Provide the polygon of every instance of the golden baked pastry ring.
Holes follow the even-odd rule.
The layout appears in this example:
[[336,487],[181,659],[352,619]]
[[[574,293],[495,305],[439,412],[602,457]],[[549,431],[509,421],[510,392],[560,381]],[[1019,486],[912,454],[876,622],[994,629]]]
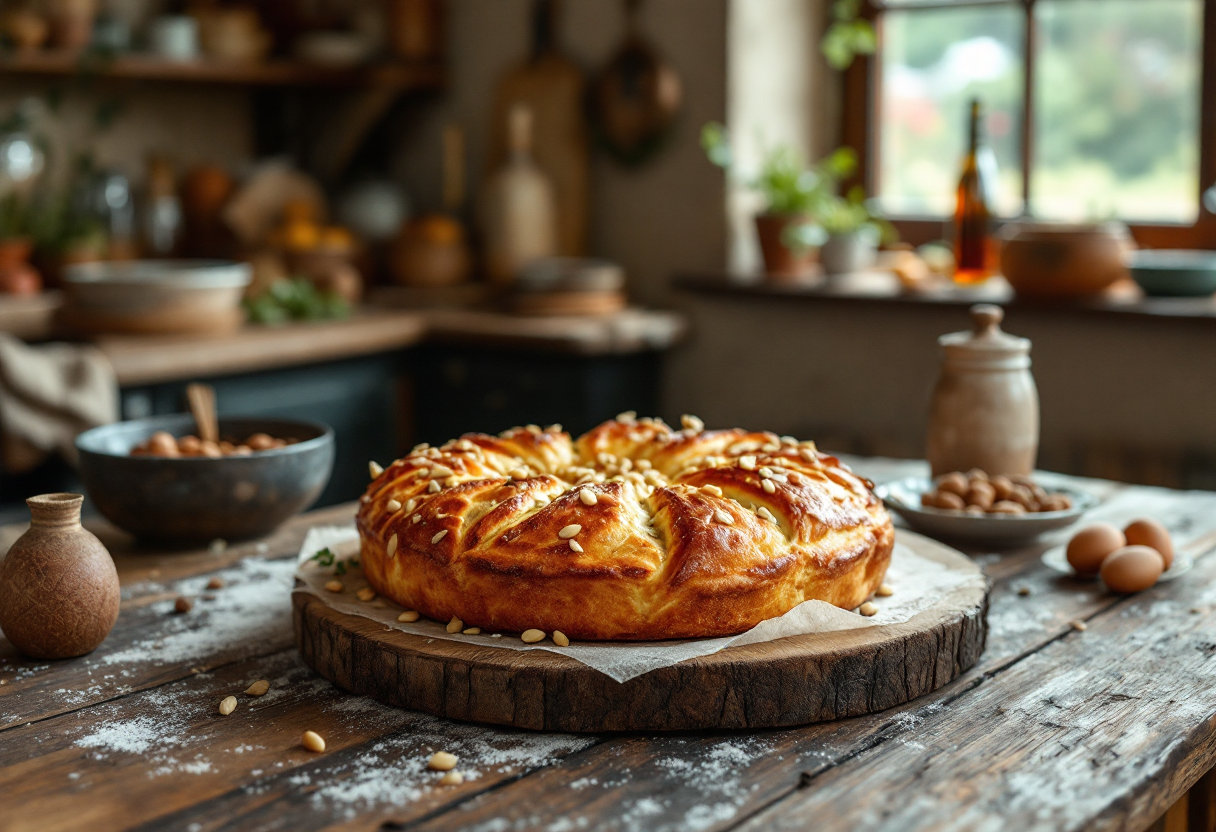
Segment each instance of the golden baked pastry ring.
[[[959,588],[903,624],[787,638],[765,643],[735,647],[653,671],[620,683],[572,658],[546,650],[507,650],[389,630],[369,618],[335,611],[323,598],[304,592],[293,593],[295,639],[302,658],[313,669],[342,688],[389,704],[448,718],[548,731],[598,732],[640,730],[747,729],[783,727],[856,716],[896,706],[945,686],[974,664],[983,650],[987,631],[988,589],[975,586]],[[958,569],[981,570],[966,556],[917,534],[899,531],[899,540],[921,556]]]

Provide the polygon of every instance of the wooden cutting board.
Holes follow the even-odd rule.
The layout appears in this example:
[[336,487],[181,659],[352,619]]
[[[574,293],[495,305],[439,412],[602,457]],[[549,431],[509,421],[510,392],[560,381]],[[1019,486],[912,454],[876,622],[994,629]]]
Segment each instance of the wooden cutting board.
[[493,106],[488,170],[497,170],[506,156],[508,120],[512,105],[521,103],[529,107],[533,118],[533,157],[549,179],[555,191],[558,219],[558,253],[567,256],[586,255],[589,211],[588,133],[584,113],[585,76],[582,70],[559,50],[551,33],[555,24],[551,3],[541,1],[535,9],[533,55],[504,75],[497,88]]
[[[643,730],[750,729],[790,726],[852,717],[897,706],[948,684],[977,661],[985,645],[989,588],[958,589],[905,623],[802,636],[736,647],[646,673],[622,683],[568,656],[544,650],[515,651],[391,630],[371,619],[334,610],[323,598],[300,590],[293,594],[295,639],[304,662],[338,686],[388,704],[449,718],[549,731],[593,732]],[[981,572],[969,558],[929,539],[900,532],[900,540],[919,555],[955,568]]]

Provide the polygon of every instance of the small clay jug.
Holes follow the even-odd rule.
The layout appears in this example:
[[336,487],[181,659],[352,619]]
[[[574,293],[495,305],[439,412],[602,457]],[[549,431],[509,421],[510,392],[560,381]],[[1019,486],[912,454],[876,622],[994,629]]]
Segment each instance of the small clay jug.
[[118,576],[113,562],[103,543],[80,525],[82,495],[67,493],[51,493],[27,499],[32,516],[31,528],[14,543],[0,563],[0,629],[17,650],[28,657],[44,659],[76,657],[91,652],[103,641],[113,627],[119,613],[120,591]]
[[1039,439],[1039,399],[1030,368],[1030,340],[1004,333],[999,326],[1005,312],[998,306],[982,304],[971,307],[973,331],[943,335],[939,340],[943,356],[942,368],[932,398],[926,455],[934,475],[978,468],[990,474],[1029,475],[1034,469]]

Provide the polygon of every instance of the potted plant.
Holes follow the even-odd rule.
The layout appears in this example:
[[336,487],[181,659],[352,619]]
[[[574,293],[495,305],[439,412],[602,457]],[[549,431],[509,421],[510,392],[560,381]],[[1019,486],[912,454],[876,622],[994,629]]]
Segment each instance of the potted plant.
[[[824,198],[830,195],[817,171],[803,164],[794,150],[786,146],[778,146],[765,153],[758,175],[743,178],[746,186],[760,193],[765,203],[765,209],[754,217],[767,276],[784,278],[806,275],[814,262],[817,248],[827,239],[827,233],[816,220],[817,210]],[[708,123],[702,130],[701,142],[709,160],[729,173],[735,172],[735,161],[726,128],[717,123]]]

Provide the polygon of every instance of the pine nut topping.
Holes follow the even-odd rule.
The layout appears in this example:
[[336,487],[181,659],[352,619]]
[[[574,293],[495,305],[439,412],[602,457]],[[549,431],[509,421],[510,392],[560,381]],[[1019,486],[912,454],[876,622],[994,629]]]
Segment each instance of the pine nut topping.
[[815,451],[811,448],[804,447],[799,450],[799,454],[806,462],[815,462],[817,458]]
[[1086,622],[1078,619],[1070,622],[1070,626],[1075,630],[1080,631],[1084,631],[1088,629],[1088,626]]
[[451,468],[441,465],[435,465],[430,472],[430,477],[434,479],[440,479],[453,476],[454,472]]
[[592,491],[586,488],[582,488],[579,493],[580,501],[585,505],[589,506],[596,505],[598,501],[596,494]]
[[756,511],[757,515],[766,520],[773,521],[775,522],[776,518],[767,507],[760,506]]
[[774,473],[772,469],[766,466],[760,468],[758,472],[762,478],[767,478],[772,477]]
[[390,538],[386,548],[386,557],[392,558],[396,553],[398,546],[398,537],[395,532]]
[[636,411],[629,410],[631,411],[624,411],[616,416],[617,421],[625,423],[632,423],[636,421],[637,417]]
[[530,644],[539,642],[545,639],[546,635],[544,632],[538,629],[528,629],[521,634],[521,640],[525,643],[529,643]]
[[394,499],[389,499],[386,503],[386,508],[390,513],[394,513],[398,511],[402,508],[402,504],[398,501]]
[[867,601],[862,604],[859,608],[860,614],[867,617],[875,615],[878,611],[878,607],[871,602]]
[[535,435],[538,435],[542,433],[542,428],[538,425],[533,424],[529,424],[525,427],[527,431]]
[[412,498],[404,505],[404,512],[407,513],[413,512],[416,507],[418,502],[416,498]]
[[376,595],[375,591],[371,587],[366,587],[359,590],[356,594],[358,599],[362,601],[370,601],[374,599]]
[[327,582],[324,588],[330,592],[339,593],[344,592],[344,584],[340,581],[335,579]]
[[369,473],[372,479],[376,479],[384,472],[384,468],[378,463],[374,461],[369,461],[368,467],[369,469]]
[[403,623],[410,623],[418,621],[420,614],[416,611],[412,610],[408,610],[403,612],[397,617],[397,621]]
[[428,493],[437,493],[441,490],[441,486],[438,480],[431,479],[429,483],[427,489]]
[[565,647],[569,646],[569,639],[561,631],[554,631],[552,638],[553,642],[558,646]]
[[894,595],[894,590],[892,586],[884,583],[877,589],[875,594],[880,597],[888,597]]
[[476,635],[481,633],[481,627],[471,627],[461,630],[462,634],[469,635]]
[[569,539],[579,534],[582,530],[582,526],[578,524],[570,524],[561,529],[558,534],[559,538],[564,539]]
[[435,753],[429,758],[428,765],[429,769],[437,771],[450,771],[455,768],[458,758],[449,752],[441,751]]
[[254,696],[262,696],[269,690],[269,681],[264,679],[256,681],[248,688],[243,692],[247,695]]
[[718,522],[729,525],[734,523],[734,518],[727,512],[721,509],[716,509],[714,513],[714,517]]
[[446,630],[450,635],[461,631],[464,629],[463,622],[458,617],[454,616],[446,626]]
[[584,551],[583,547],[579,544],[577,540],[571,539],[568,542],[569,548],[573,551],[577,553],[581,553]]
[[451,786],[461,785],[464,779],[462,774],[458,771],[452,770],[446,772],[438,781],[440,785]]
[[509,474],[512,479],[519,480],[527,479],[529,476],[527,469],[521,467],[510,470]]
[[746,455],[739,458],[739,467],[745,470],[755,470],[756,466],[756,457],[753,455]]
[[237,700],[235,696],[228,696],[221,700],[218,709],[220,714],[226,716],[231,714],[237,706]]
[[420,514],[414,514],[411,522],[415,524],[421,521],[421,519],[422,519]]
[[431,539],[432,544],[436,544],[442,540],[447,534],[447,530],[445,529],[436,533]]
[[770,479],[763,479],[761,483],[763,489],[766,493],[771,494],[775,493],[776,489],[776,484]]
[[686,414],[681,417],[681,425],[686,429],[698,433],[704,431],[704,422],[699,418],[693,415]]
[[310,730],[303,733],[301,741],[301,745],[307,750],[312,752],[319,753],[325,751],[326,745],[325,740],[318,734]]
[[705,493],[709,494],[716,497],[723,497],[723,492],[721,488],[715,485],[703,485],[700,490]]

